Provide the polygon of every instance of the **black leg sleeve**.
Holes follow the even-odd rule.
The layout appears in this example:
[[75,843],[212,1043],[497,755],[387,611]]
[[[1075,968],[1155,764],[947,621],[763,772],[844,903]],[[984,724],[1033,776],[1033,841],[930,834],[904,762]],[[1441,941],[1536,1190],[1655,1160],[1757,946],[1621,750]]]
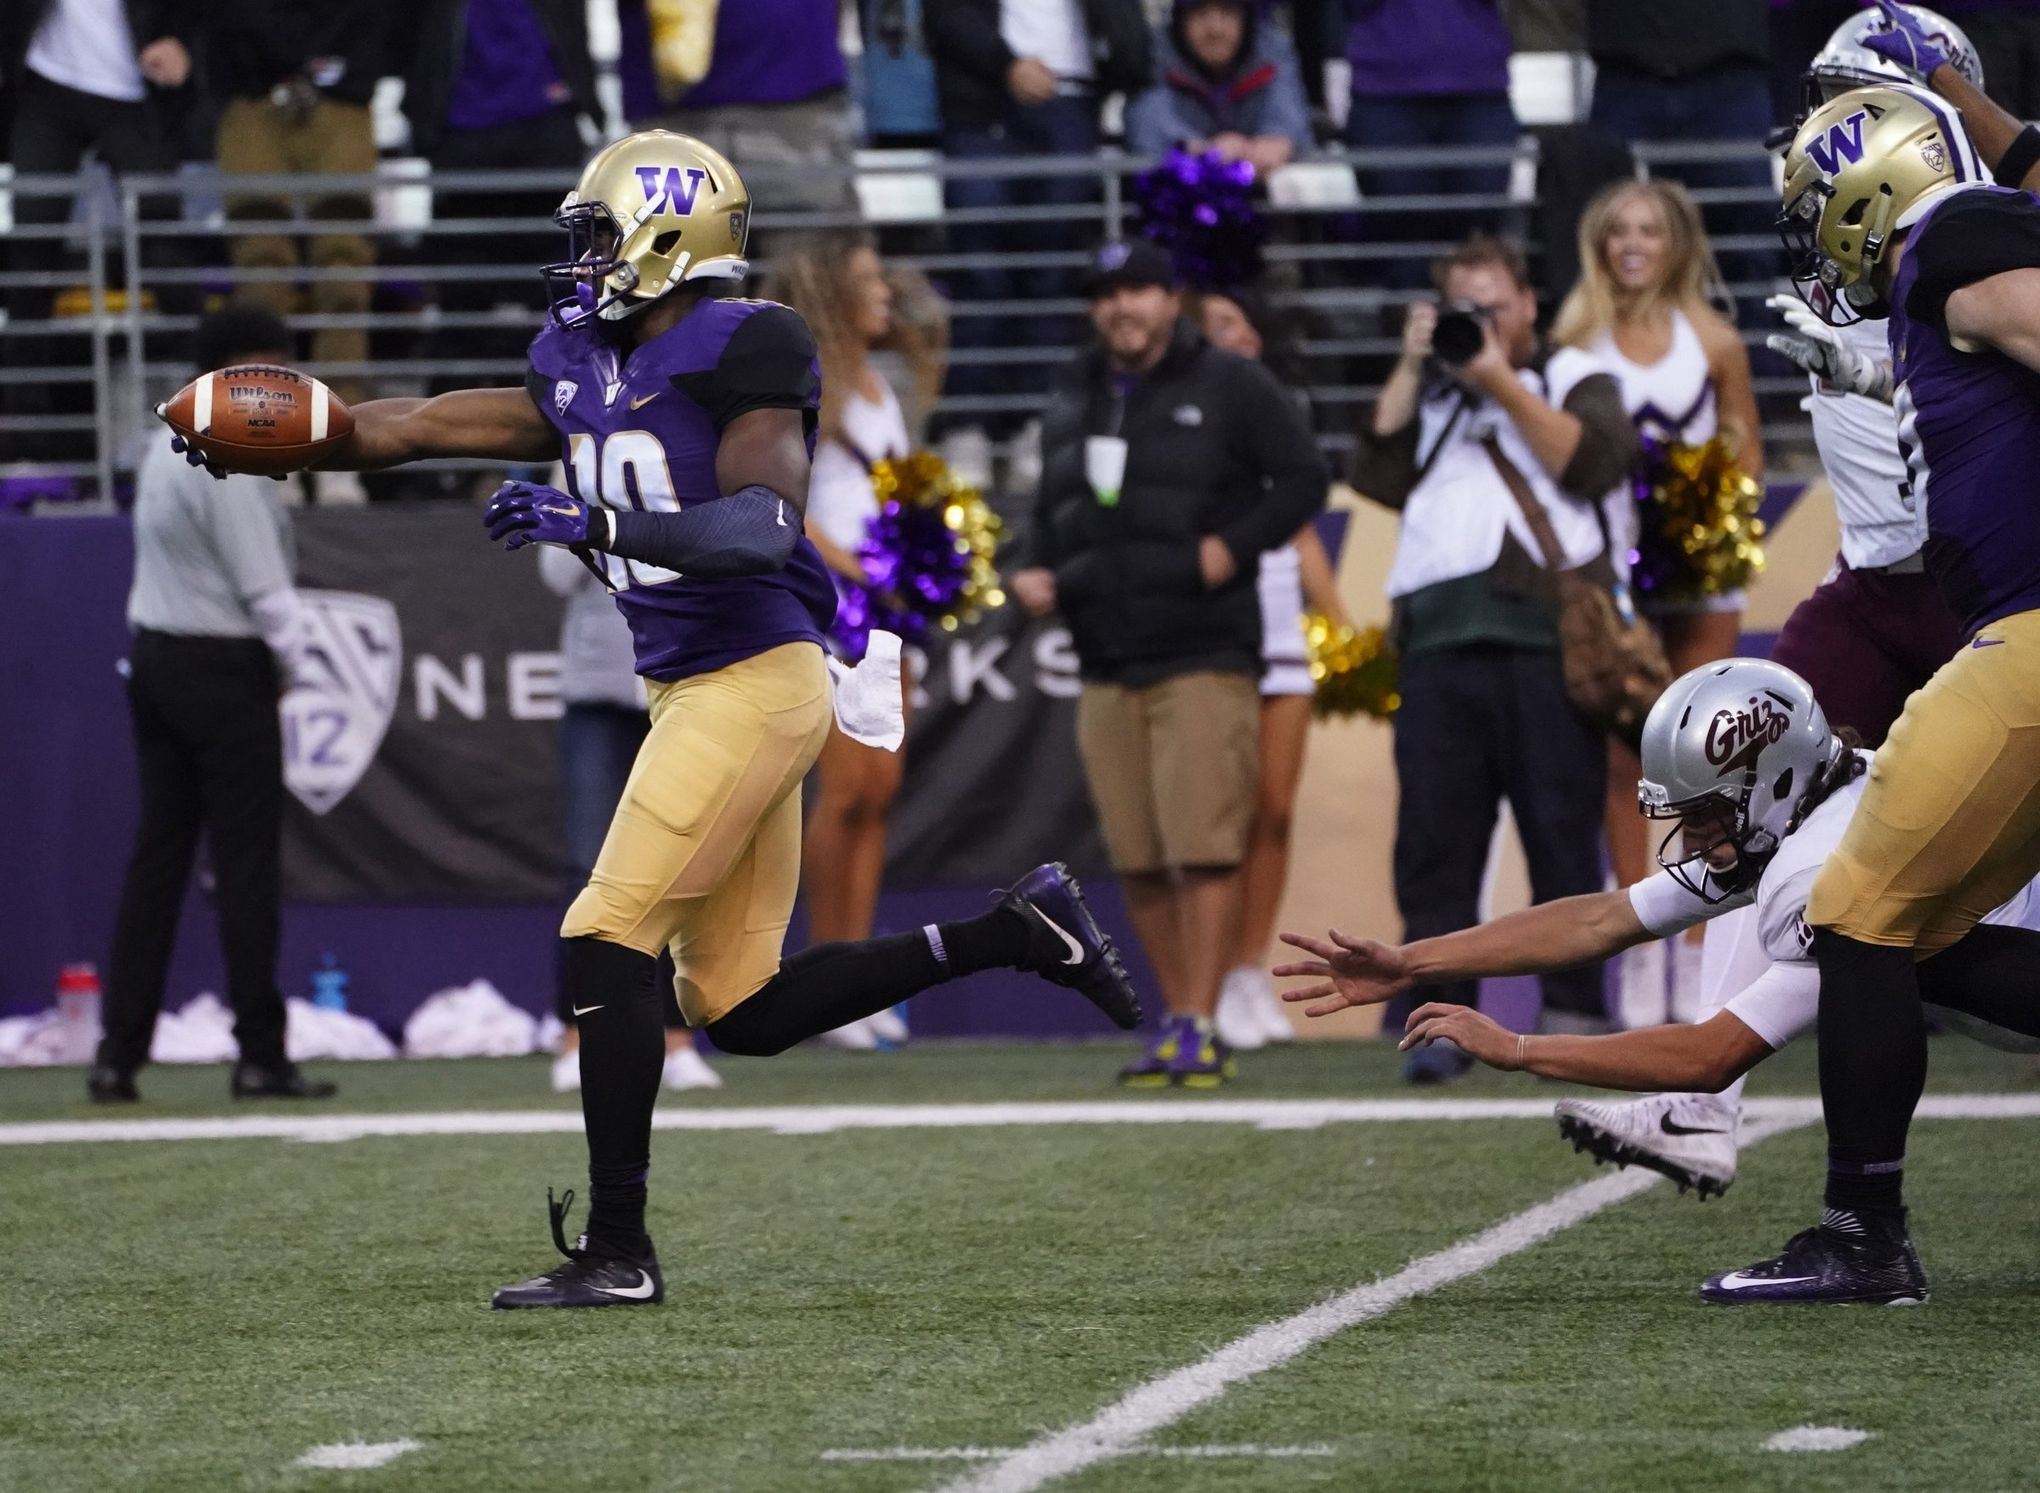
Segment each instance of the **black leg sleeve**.
[[652,956],[592,937],[566,939],[562,962],[570,1008],[579,1024],[582,1105],[589,1152],[590,1198],[588,1236],[614,1252],[635,1256],[647,1249],[645,1218],[651,1125],[663,1063],[662,1019],[656,984],[657,962]]
[[754,995],[704,1029],[721,1050],[741,1055],[772,1056],[807,1038],[866,1017],[951,977],[936,959],[923,932],[867,940],[817,945],[787,960],[778,973]]
[[1861,1211],[1892,1210],[1902,1206],[1902,1170],[1909,1123],[1924,1085],[1927,1063],[1926,1038],[1913,950],[1860,943],[1824,928],[1815,932],[1814,951],[1820,970],[1819,1067],[1829,1150],[1828,1207]]

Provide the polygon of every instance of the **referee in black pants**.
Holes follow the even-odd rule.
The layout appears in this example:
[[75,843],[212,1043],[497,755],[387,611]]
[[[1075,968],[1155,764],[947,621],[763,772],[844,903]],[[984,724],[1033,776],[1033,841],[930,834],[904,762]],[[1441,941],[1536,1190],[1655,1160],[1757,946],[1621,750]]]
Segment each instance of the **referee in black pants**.
[[[154,443],[139,473],[133,520],[137,564],[127,612],[134,635],[128,684],[141,789],[141,813],[120,904],[104,1007],[105,1033],[87,1087],[95,1102],[135,1101],[135,1072],[147,1061],[181,909],[201,829],[208,842],[239,1057],[230,1082],[234,1097],[326,1098],[335,1086],[305,1078],[286,1057],[284,1002],[276,984],[281,822],[285,794],[278,698],[297,668],[304,633],[289,520],[275,483],[245,475],[217,480],[171,451],[165,439]],[[194,352],[201,371],[236,363],[288,363],[291,338],[284,324],[268,310],[230,306],[200,323]]]

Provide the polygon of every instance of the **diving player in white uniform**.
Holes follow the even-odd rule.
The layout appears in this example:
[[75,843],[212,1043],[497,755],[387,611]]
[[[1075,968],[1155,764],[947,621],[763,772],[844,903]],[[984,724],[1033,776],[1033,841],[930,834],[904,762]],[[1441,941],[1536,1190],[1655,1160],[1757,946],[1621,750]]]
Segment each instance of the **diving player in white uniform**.
[[[1644,724],[1640,805],[1648,817],[1675,821],[1659,852],[1660,872],[1627,888],[1537,905],[1480,926],[1394,948],[1332,933],[1329,942],[1292,934],[1282,938],[1315,958],[1279,966],[1274,973],[1317,982],[1284,994],[1312,1016],[1386,1001],[1421,983],[1566,968],[1727,915],[1749,918],[1758,951],[1754,975],[1708,1020],[1592,1036],[1515,1034],[1469,1008],[1433,1002],[1411,1013],[1403,1048],[1450,1040],[1489,1066],[1608,1088],[1701,1090],[1661,1109],[1650,1143],[1595,1147],[1600,1159],[1651,1167],[1704,1197],[1724,1190],[1734,1178],[1733,1115],[1725,1153],[1712,1116],[1692,1103],[1733,1082],[1813,1023],[1821,982],[1804,914],[1811,888],[1862,798],[1871,758],[1834,733],[1805,681],[1772,662],[1741,659],[1703,666],[1675,681]],[[1994,1045],[2040,1051],[2040,991],[1992,972],[2012,948],[2029,956],[2040,925],[2040,891],[2031,884],[1985,919],[1986,928],[1920,969],[1923,995],[1960,1028]],[[1637,1106],[1568,1099],[1559,1103],[1560,1130],[1577,1141],[1602,1112]]]

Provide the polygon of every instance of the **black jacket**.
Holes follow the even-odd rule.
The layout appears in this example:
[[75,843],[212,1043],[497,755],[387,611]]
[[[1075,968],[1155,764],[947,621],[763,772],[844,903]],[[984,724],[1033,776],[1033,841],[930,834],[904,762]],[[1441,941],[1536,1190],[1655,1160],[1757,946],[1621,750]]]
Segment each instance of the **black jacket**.
[[388,64],[392,26],[405,7],[397,0],[320,0],[314,4],[278,4],[271,0],[206,0],[203,7],[210,88],[219,97],[267,97],[275,87],[301,74],[314,59],[337,58],[345,64],[338,81],[321,89],[326,96],[341,102],[367,104]]
[[[13,0],[0,4],[0,88],[10,100],[25,69],[27,55],[36,33],[59,0]],[[138,51],[163,36],[174,37],[191,49],[195,31],[194,0],[123,0],[135,47]],[[150,100],[188,94],[189,84],[175,90],[158,89],[154,84],[147,84]],[[10,111],[12,104],[0,103],[0,116]]]
[[[413,150],[429,156],[441,138],[465,44],[468,0],[420,0],[408,24],[415,27],[408,49],[403,110],[411,126]],[[549,46],[553,63],[570,92],[572,109],[601,125],[605,118],[596,90],[587,34],[587,8],[583,0],[532,0],[532,7]]]
[[[1000,0],[925,0],[922,21],[926,45],[935,65],[941,118],[945,128],[984,129],[1003,121],[1010,101],[1006,76],[1016,57],[1000,35]],[[1080,0],[1092,47],[1096,87],[1100,95],[1118,92],[1133,94],[1147,87],[1153,79],[1153,45],[1140,0]]]
[[[1029,562],[1055,571],[1059,608],[1072,631],[1083,677],[1140,685],[1200,668],[1259,673],[1263,645],[1256,571],[1260,554],[1287,542],[1324,504],[1330,476],[1299,406],[1264,366],[1216,348],[1184,322],[1160,363],[1121,402],[1100,350],[1092,350],[1052,394],[1042,425],[1044,466],[1030,541]],[[1117,505],[1102,506],[1085,479],[1085,439],[1115,433],[1129,443],[1126,473]],[[1203,586],[1198,550],[1205,535],[1223,538],[1237,564],[1233,579],[1212,591]]]

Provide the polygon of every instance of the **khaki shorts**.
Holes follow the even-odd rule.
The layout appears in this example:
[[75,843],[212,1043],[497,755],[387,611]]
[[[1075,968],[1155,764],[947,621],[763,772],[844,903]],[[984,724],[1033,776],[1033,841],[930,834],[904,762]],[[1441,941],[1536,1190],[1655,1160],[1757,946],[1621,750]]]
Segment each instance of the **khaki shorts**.
[[1867,787],[1840,844],[1819,873],[1807,909],[1808,924],[1832,929],[1860,942],[1935,952],[1950,945],[2040,873],[2040,612],[2026,612],[1987,626],[1914,694],[1873,760]]
[[651,955],[670,947],[676,967],[677,1002],[691,1027],[711,1023],[754,994],[776,973],[799,882],[802,832],[801,782],[821,751],[832,722],[831,692],[820,648],[797,642],[673,684],[648,683],[651,722],[588,884],[566,913],[562,937],[599,937]]
[[1136,875],[1180,868],[1232,868],[1243,860],[1258,793],[1260,702],[1255,678],[1246,674],[1205,671],[1181,675],[1141,688],[1086,683],[1078,705],[1077,739],[1086,775],[1114,869]]

